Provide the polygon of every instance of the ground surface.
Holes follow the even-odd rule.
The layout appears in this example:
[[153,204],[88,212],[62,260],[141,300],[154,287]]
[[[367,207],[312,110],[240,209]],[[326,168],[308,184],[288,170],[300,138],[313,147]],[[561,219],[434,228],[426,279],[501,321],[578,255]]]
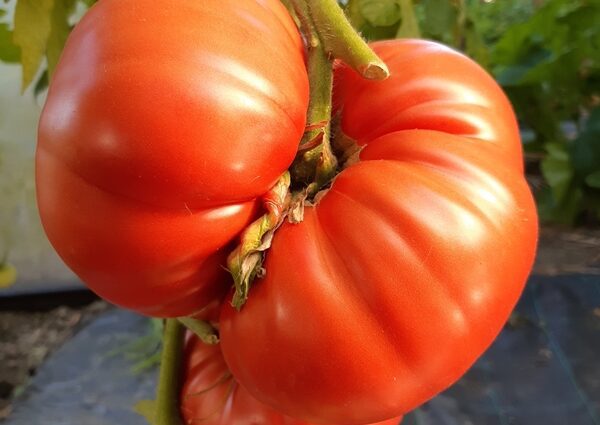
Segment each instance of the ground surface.
[[[140,401],[154,398],[158,372],[156,367],[138,367],[139,361],[132,357],[132,353],[141,354],[139,341],[147,341],[148,331],[152,327],[149,319],[124,310],[114,308],[101,314],[81,329],[58,349],[42,364],[21,395],[14,400],[12,412],[6,421],[7,425],[148,425],[142,416],[135,413],[134,406]],[[154,339],[152,352],[159,352],[159,339]],[[142,350],[147,357],[150,351]],[[133,343],[139,348],[133,350]]]
[[568,230],[548,227],[542,229],[538,246],[538,252],[533,274],[550,275],[577,273],[600,275],[600,229],[580,228],[582,229]]
[[[530,278],[511,319],[491,346],[460,380],[438,396],[406,415],[402,425],[600,425],[600,365],[597,361],[600,345],[600,275],[579,274],[553,276],[534,275]],[[148,331],[152,322],[141,316],[120,309],[111,309],[97,317],[66,342],[41,365],[25,390],[13,403],[13,410],[5,425],[113,425],[117,424],[147,425],[143,418],[135,413],[133,408],[139,401],[153,398],[156,386],[157,370],[153,368],[138,369],[132,350],[132,341],[148,341]],[[159,333],[151,332],[151,352],[158,353]]]
[[55,350],[71,337],[75,331],[109,307],[103,302],[97,301],[88,305],[76,307],[61,306],[47,311],[0,311],[0,420],[8,416],[11,411],[11,400],[14,394],[18,394],[23,390],[41,363]]
[[[95,302],[75,307],[60,306],[44,311],[25,311],[21,308],[0,309],[0,420],[8,416],[12,409],[11,401],[14,395],[21,393],[42,362],[54,351],[68,340],[86,323],[108,308],[104,302]],[[544,228],[541,235],[534,273],[540,275],[554,275],[578,273],[593,275],[600,275],[600,229],[588,229],[564,230],[553,228]],[[600,318],[600,311],[595,312]]]

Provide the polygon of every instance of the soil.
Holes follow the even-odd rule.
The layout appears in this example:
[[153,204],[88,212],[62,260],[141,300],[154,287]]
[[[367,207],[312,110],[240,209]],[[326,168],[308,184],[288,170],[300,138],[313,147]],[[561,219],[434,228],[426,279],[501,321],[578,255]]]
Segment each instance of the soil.
[[600,275],[600,228],[587,228],[565,229],[553,227],[543,227],[540,235],[536,260],[533,273],[540,275],[551,275],[579,273],[583,274]]
[[73,335],[78,329],[87,323],[98,314],[110,308],[105,302],[95,301],[90,304],[75,306],[61,306],[44,311],[9,310],[0,312],[0,421],[7,417],[11,411],[11,401],[14,397],[22,392],[40,364],[54,351]]
[[[100,313],[110,308],[106,303],[99,301],[87,302],[74,306],[59,305],[53,308],[36,309],[30,305],[0,306],[0,421],[11,413],[11,400],[17,395],[22,392],[40,364],[79,329]],[[600,229],[585,228],[567,230],[558,228],[544,227],[541,232],[536,263],[533,272],[539,275],[552,275],[578,273],[600,275]],[[600,316],[600,312],[593,313]]]

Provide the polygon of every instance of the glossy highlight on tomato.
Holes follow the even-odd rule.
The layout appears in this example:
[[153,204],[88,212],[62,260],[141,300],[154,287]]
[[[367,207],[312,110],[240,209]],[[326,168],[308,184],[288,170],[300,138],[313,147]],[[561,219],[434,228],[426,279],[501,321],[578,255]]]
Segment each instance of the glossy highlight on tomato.
[[[181,413],[185,425],[201,424],[206,425],[311,425],[310,423],[285,416],[253,398],[244,388],[239,385],[231,375],[223,358],[218,345],[205,345],[195,336],[188,333],[184,351],[183,377],[184,381],[181,392]],[[396,418],[372,425],[398,425],[402,418]]]
[[497,336],[519,297],[532,266],[537,238],[537,220],[534,202],[524,177],[518,129],[510,104],[492,78],[470,59],[440,44],[418,40],[394,40],[371,45],[392,71],[389,79],[381,82],[367,82],[345,66],[338,67],[335,76],[335,99],[343,133],[362,148],[356,161],[345,168],[314,206],[305,208],[303,223],[285,223],[276,234],[265,261],[266,276],[254,283],[248,300],[239,313],[226,303],[219,318],[223,354],[235,378],[258,400],[286,414],[312,422],[358,424],[378,421],[408,412],[454,383],[474,362]]
[[304,63],[304,48],[295,24],[278,0],[213,0],[209,1],[103,0],[94,5],[70,35],[50,85],[47,101],[40,120],[36,166],[37,197],[43,225],[51,243],[65,262],[91,289],[110,302],[149,315],[166,317],[191,314],[227,289],[223,281],[229,279],[223,270],[229,242],[249,223],[256,211],[255,198],[267,191],[292,162],[303,131],[308,100],[308,80]]

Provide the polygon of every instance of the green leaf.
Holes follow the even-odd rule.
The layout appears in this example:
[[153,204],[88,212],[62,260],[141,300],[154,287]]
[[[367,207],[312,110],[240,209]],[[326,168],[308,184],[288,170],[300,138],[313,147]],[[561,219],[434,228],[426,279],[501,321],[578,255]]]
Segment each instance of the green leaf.
[[23,91],[29,86],[38,70],[45,53],[48,40],[51,31],[52,13],[54,5],[54,0],[18,0],[15,11],[13,39],[14,43],[21,48],[21,61],[23,69],[22,86]]
[[574,175],[573,168],[570,162],[568,153],[563,145],[557,144],[549,144],[545,146],[549,154],[541,161],[541,170],[543,175],[550,186],[553,195],[557,203],[561,203],[565,199]]
[[68,21],[68,19],[73,10],[75,4],[75,0],[59,0],[55,2],[51,17],[51,30],[47,40],[46,54],[48,65],[48,73],[50,78],[58,62],[61,53],[67,38],[71,30]]
[[467,21],[465,35],[466,52],[468,56],[472,58],[486,69],[489,67],[489,49],[482,36],[477,29],[474,23],[469,18]]
[[453,29],[456,23],[458,12],[455,6],[451,2],[450,0],[423,0],[424,20],[422,27],[423,31],[433,36],[441,36],[450,33]]
[[543,74],[536,78],[531,76],[531,73],[537,69],[537,74],[540,74],[538,67],[553,61],[555,59],[549,51],[543,49],[539,49],[530,53],[530,55],[524,60],[512,65],[497,68],[495,72],[497,82],[503,86],[516,86],[533,82],[542,81],[546,79]]
[[349,0],[347,4],[344,9],[346,15],[349,20],[354,28],[358,30],[365,24],[365,19],[361,13],[360,8],[359,0]]
[[12,40],[13,34],[9,29],[7,23],[2,23],[0,26],[0,61],[11,63],[19,62],[20,58],[20,51],[19,47],[14,44]]
[[145,418],[147,422],[151,425],[155,425],[155,418],[156,402],[153,400],[139,400],[134,406],[134,411]]
[[144,335],[134,339],[128,343],[118,347],[106,354],[110,357],[123,355],[126,358],[134,363],[131,369],[133,374],[138,374],[154,367],[160,364],[161,343],[163,332],[163,326],[164,324],[162,319],[153,318],[148,321],[148,328]]
[[586,121],[584,128],[574,141],[571,150],[571,157],[576,173],[587,180],[589,174],[596,174],[600,169],[600,107],[596,107],[590,114]]
[[600,189],[600,170],[594,172],[586,177],[585,182],[588,186],[593,188]]
[[372,26],[391,26],[398,22],[401,18],[401,12],[400,5],[397,0],[360,0],[358,1],[361,14]]
[[399,0],[401,11],[401,23],[395,38],[420,38],[421,36],[419,26],[413,5],[413,0]]
[[152,355],[142,360],[135,364],[133,368],[131,369],[133,374],[136,375],[140,374],[149,370],[153,370],[160,365],[161,361],[161,352],[157,351]]
[[392,39],[396,36],[398,29],[398,23],[390,26],[374,26],[366,22],[360,27],[360,32],[363,37],[369,41],[379,40]]
[[576,220],[581,210],[583,202],[583,193],[580,187],[575,187],[567,192],[567,195],[563,201],[559,203],[554,197],[550,188],[546,188],[539,193],[537,198],[538,202],[538,211],[541,220],[545,222],[553,222],[568,225],[572,225]]
[[0,266],[0,289],[7,288],[11,286],[16,282],[17,274],[15,267],[7,263],[2,263]]

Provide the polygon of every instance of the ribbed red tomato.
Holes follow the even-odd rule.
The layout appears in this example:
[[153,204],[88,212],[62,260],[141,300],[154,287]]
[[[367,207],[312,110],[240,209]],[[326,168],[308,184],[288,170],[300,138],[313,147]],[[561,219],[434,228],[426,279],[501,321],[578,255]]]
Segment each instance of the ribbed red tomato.
[[[219,346],[204,345],[197,337],[188,335],[184,355],[184,382],[181,393],[181,413],[186,425],[200,424],[207,425],[312,425],[306,422],[287,417],[256,400],[242,387],[235,380],[231,375],[223,359]],[[400,418],[396,418],[372,425],[396,425],[400,424]]]
[[337,70],[335,78],[336,102],[341,113],[341,130],[363,147],[358,161],[344,169],[314,207],[306,207],[303,223],[285,224],[278,230],[265,260],[266,276],[254,283],[248,301],[239,313],[226,303],[221,314],[220,330],[223,354],[235,378],[257,399],[286,414],[313,422],[362,424],[397,416],[418,406],[457,380],[491,343],[501,329],[521,292],[533,262],[537,236],[537,219],[534,203],[523,174],[518,128],[509,103],[493,79],[467,57],[438,44],[424,41],[396,40],[372,45],[391,70],[391,78],[381,82],[367,82],[345,66]]
[[213,0],[209,1],[103,0],[92,7],[70,36],[52,80],[40,123],[36,167],[39,209],[46,233],[61,257],[90,288],[109,301],[155,317],[193,314],[225,286],[219,286],[225,252],[222,248],[253,218],[254,198],[267,191],[293,160],[304,127],[308,96],[308,84],[301,38],[291,18],[278,0]]

